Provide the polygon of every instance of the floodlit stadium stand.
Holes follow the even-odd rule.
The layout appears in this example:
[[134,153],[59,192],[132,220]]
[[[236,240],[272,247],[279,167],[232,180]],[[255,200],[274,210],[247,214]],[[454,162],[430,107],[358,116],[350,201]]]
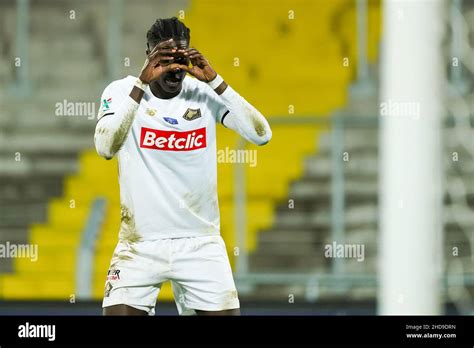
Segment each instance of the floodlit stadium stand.
[[[0,299],[67,300],[76,293],[79,248],[95,202],[103,198],[105,203],[94,246],[92,281],[92,299],[102,299],[106,274],[117,239],[120,221],[120,207],[116,160],[106,161],[98,156],[92,146],[96,113],[79,117],[57,115],[58,102],[98,103],[102,91],[111,80],[138,74],[145,58],[145,32],[158,16],[180,16],[191,29],[191,45],[199,49],[229,84],[270,119],[274,137],[264,148],[246,144],[245,150],[257,150],[257,166],[245,166],[246,249],[249,253],[249,271],[270,274],[312,273],[331,274],[335,261],[324,257],[324,245],[332,243],[332,181],[334,176],[332,117],[367,119],[364,127],[356,127],[348,121],[342,134],[343,150],[350,157],[342,162],[345,242],[365,244],[365,263],[346,259],[342,269],[349,275],[375,275],[377,267],[378,193],[378,167],[377,92],[358,98],[350,93],[357,78],[356,8],[352,0],[291,0],[277,1],[263,0],[221,1],[215,0],[195,1],[170,1],[157,5],[157,1],[124,2],[122,34],[117,46],[120,53],[115,70],[108,66],[107,50],[111,33],[106,19],[111,14],[106,2],[31,1],[29,29],[29,85],[24,88],[15,84],[14,49],[16,18],[15,0],[4,0],[0,14],[0,85],[10,87],[0,93],[0,242],[38,244],[40,256],[36,263],[24,258],[0,260]],[[444,152],[446,189],[444,219],[447,271],[456,266],[449,256],[454,247],[459,248],[460,260],[472,257],[472,241],[467,236],[474,230],[474,161],[449,161],[454,152],[471,156],[457,141],[459,135],[453,127],[450,114],[446,121]],[[221,217],[221,232],[226,243],[232,266],[237,267],[234,255],[238,241],[235,210],[236,166],[231,163],[218,163],[218,187]],[[377,75],[381,29],[380,1],[368,1],[367,57],[372,75]],[[242,295],[257,299],[279,299],[291,293],[306,295],[308,284],[258,284]],[[376,288],[370,284],[355,286],[345,283],[334,292],[334,286],[321,287],[318,296],[325,300],[335,297],[374,299]],[[239,135],[218,125],[218,150],[239,149]],[[173,297],[168,284],[161,289],[160,300],[169,301]],[[474,265],[470,262],[461,272],[472,275]]]

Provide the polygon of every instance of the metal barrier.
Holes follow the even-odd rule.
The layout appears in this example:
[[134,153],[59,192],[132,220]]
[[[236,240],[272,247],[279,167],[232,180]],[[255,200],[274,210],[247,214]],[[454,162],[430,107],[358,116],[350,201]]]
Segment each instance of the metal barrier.
[[15,36],[16,55],[15,60],[20,60],[15,62],[16,66],[16,84],[14,88],[16,95],[21,96],[26,96],[30,90],[29,67],[29,29],[30,7],[30,0],[17,0],[16,37]]
[[81,241],[77,251],[76,272],[76,299],[92,299],[92,294],[93,268],[95,252],[95,243],[100,231],[101,225],[104,217],[106,205],[106,199],[98,197],[94,200],[91,206],[90,213],[82,235]]

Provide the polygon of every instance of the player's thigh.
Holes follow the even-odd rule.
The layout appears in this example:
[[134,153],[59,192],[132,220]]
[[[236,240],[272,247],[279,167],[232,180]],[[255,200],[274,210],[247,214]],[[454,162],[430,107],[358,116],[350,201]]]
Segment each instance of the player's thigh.
[[196,314],[200,316],[240,316],[240,310],[239,308],[235,308],[235,309],[224,310],[220,311],[209,311],[195,310]]
[[172,284],[175,300],[180,314],[195,314],[197,310],[209,312],[217,312],[238,309],[240,306],[230,264],[224,242],[220,236],[205,236],[207,237],[186,238],[182,240],[176,240],[176,249],[180,251],[173,254],[173,263]]
[[167,266],[160,259],[152,257],[158,247],[155,243],[149,242],[129,243],[119,242],[114,252],[108,272],[103,302],[103,308],[114,307],[113,309],[106,309],[103,313],[130,312],[131,310],[122,308],[122,306],[130,307],[140,311],[144,311],[150,315],[154,315],[154,309],[162,282],[166,280],[159,274],[166,274]]
[[148,311],[140,310],[136,308],[130,306],[124,305],[113,305],[108,307],[103,308],[103,315],[106,316],[143,316],[148,315]]

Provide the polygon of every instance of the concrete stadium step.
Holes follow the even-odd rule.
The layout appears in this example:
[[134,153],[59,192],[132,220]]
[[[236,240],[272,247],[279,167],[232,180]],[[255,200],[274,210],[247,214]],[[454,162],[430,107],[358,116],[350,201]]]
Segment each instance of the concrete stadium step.
[[13,272],[14,269],[13,264],[13,259],[9,258],[4,258],[0,260],[0,275],[2,275],[2,273],[9,273]]
[[[363,177],[371,180],[375,180],[379,172],[379,165],[376,152],[368,151],[360,152],[349,150],[347,152],[348,160],[344,161],[341,157],[345,177]],[[330,177],[332,172],[333,160],[329,154],[320,155],[318,156],[309,156],[305,158],[304,170],[306,175],[312,177]],[[444,160],[445,169],[449,175],[454,176],[464,176],[462,177],[474,176],[474,161],[466,161],[454,162],[450,160]],[[445,154],[446,158],[450,158],[451,150],[446,150]]]
[[17,162],[14,159],[14,154],[12,151],[12,154],[7,156],[0,156],[0,166],[2,175],[12,176],[12,175],[28,177],[32,175],[50,175],[54,177],[68,173],[78,172],[78,164],[76,159],[72,157],[69,159],[57,159],[53,158],[47,162],[39,159],[30,158],[23,156],[21,161]]
[[459,256],[453,257],[451,253],[450,256],[446,258],[447,267],[446,268],[448,272],[448,278],[450,273],[454,275],[460,271],[469,274],[474,274],[474,264],[472,261],[472,257],[469,248],[467,248],[467,252]]
[[11,85],[12,82],[14,77],[13,72],[13,71],[10,65],[11,63],[7,61],[7,60],[0,56],[0,82],[5,86]]
[[34,83],[40,84],[53,83],[60,81],[69,81],[73,83],[76,81],[87,82],[102,76],[102,66],[95,61],[90,59],[85,60],[78,57],[69,57],[66,59],[63,56],[57,57],[46,58],[42,60],[38,59],[30,62],[30,76]]
[[35,105],[48,104],[53,111],[57,102],[61,103],[65,100],[73,102],[91,102],[98,103],[103,91],[107,85],[107,81],[102,81],[100,75],[94,77],[93,81],[82,80],[64,79],[59,81],[55,81],[52,87],[50,83],[32,82],[32,96],[29,105]]
[[[343,141],[344,149],[355,151],[355,149],[372,149],[377,150],[379,143],[379,135],[377,129],[352,128],[349,125],[344,131],[344,136]],[[443,129],[443,136],[445,144],[445,150],[448,154],[453,148],[461,148],[459,144],[459,138],[460,134],[458,130],[451,128]],[[320,153],[330,153],[332,147],[332,134],[329,132],[321,134],[319,143]],[[474,134],[474,131],[470,131],[461,134],[470,135]]]
[[445,226],[448,230],[452,230],[456,231],[459,229],[466,231],[470,231],[474,231],[474,210],[466,207],[458,207],[455,214],[452,213],[450,209],[445,209],[443,222]]
[[344,264],[343,268],[345,273],[355,274],[359,273],[360,274],[376,274],[377,268],[377,257],[367,257],[367,254],[361,262],[356,258],[347,258],[343,259]]
[[[378,133],[377,129],[351,129],[345,131],[343,140],[344,144],[344,148],[347,149],[362,148],[377,149],[378,145]],[[320,139],[319,146],[321,151],[325,150],[329,152],[332,147],[332,134],[328,132],[328,133],[321,134]]]
[[81,150],[94,147],[93,136],[85,138],[83,135],[67,134],[65,133],[52,135],[40,134],[24,134],[18,132],[13,135],[7,134],[2,134],[0,141],[0,147],[4,153],[11,153],[13,156],[16,152],[33,153],[39,154],[44,153],[56,153],[60,154],[69,153],[76,153]]
[[[96,124],[96,118],[99,107],[98,100],[82,102],[78,102],[67,100],[57,100],[49,102],[43,100],[41,103],[30,103],[23,105],[17,103],[5,106],[4,111],[0,117],[0,126],[3,131],[15,131],[29,132],[36,131],[37,133],[44,132],[50,134],[56,134],[54,130],[61,131],[74,130],[75,133],[88,131],[93,135],[93,130]],[[76,112],[69,116],[70,111]],[[65,112],[62,110],[66,108]],[[72,110],[67,109],[72,108]]]
[[[298,226],[307,226],[315,229],[329,226],[331,223],[331,213],[328,207],[315,212],[304,212],[294,211],[278,212],[274,222],[279,226],[282,227],[290,228]],[[345,210],[345,220],[346,228],[352,228],[366,226],[375,227],[378,219],[377,208],[375,204],[351,207]]]
[[[378,236],[377,231],[370,228],[354,228],[352,229],[348,229],[345,235],[344,243],[354,244],[363,243],[369,246],[371,249],[376,250],[377,247],[376,242]],[[326,242],[332,243],[332,240],[326,236]]]
[[71,35],[56,37],[50,37],[48,41],[44,41],[43,36],[34,33],[30,38],[29,45],[29,54],[32,60],[31,63],[34,64],[39,61],[44,61],[50,59],[54,61],[60,58],[68,57],[73,57],[74,61],[85,59],[90,60],[94,58],[94,49],[93,44],[88,35],[80,33],[75,35]]
[[[288,196],[293,199],[295,207],[302,206],[303,209],[306,208],[315,210],[322,206],[327,206],[332,198],[332,191],[331,182],[329,178],[325,180],[304,177],[303,179],[296,181],[291,184]],[[356,205],[372,203],[378,201],[378,185],[376,181],[368,181],[365,179],[353,179],[349,177],[346,181],[345,192],[345,201],[346,207],[356,206]],[[287,210],[292,211],[288,207],[282,206],[282,210]]]
[[24,177],[18,176],[9,176],[1,175],[1,168],[0,171],[0,203],[6,203],[19,201],[42,202],[46,200],[51,196],[59,196],[63,193],[62,176],[38,176],[32,175]]
[[267,271],[289,271],[293,272],[314,270],[323,268],[329,264],[328,260],[322,254],[311,254],[303,257],[298,254],[288,255],[279,255],[275,257],[270,257],[267,255],[263,255],[259,253],[249,254],[249,262],[250,270],[255,272],[260,271],[260,272]]
[[[94,100],[91,101],[98,102],[102,92],[108,84],[113,81],[108,80],[106,76],[99,75],[94,77],[95,78],[89,81],[81,80],[76,80],[66,77],[54,83],[54,85],[48,85],[47,88],[42,88],[33,82],[32,81],[33,92],[30,97],[29,101],[34,105],[41,105],[46,104],[50,105],[65,99],[72,101],[88,101],[88,96],[92,95]],[[127,77],[125,76],[117,76],[117,80]],[[33,87],[38,87],[37,90]]]
[[[80,32],[85,31],[89,22],[90,22],[92,13],[88,10],[87,6],[84,6],[80,3],[68,1],[55,1],[48,5],[43,4],[41,5],[33,3],[30,9],[30,24],[31,32],[41,35],[41,37],[49,37],[53,36],[62,37]],[[70,18],[71,12],[72,9],[75,13],[75,19]]]
[[[278,211],[275,220],[275,225],[282,229],[304,228],[321,229],[328,229],[331,223],[331,212],[329,207],[312,212],[284,210]],[[376,204],[364,204],[366,205],[355,206],[346,208],[345,213],[345,225],[348,230],[356,228],[367,227],[376,228],[378,220],[378,213]],[[465,212],[460,212],[454,217],[449,211],[444,213],[444,217],[445,225],[449,226],[457,224],[466,230],[474,230],[474,215],[470,209],[465,209]]]
[[468,242],[471,237],[472,239],[472,231],[474,230],[472,224],[469,227],[469,224],[464,224],[464,226],[455,221],[451,221],[444,224],[446,232],[444,238],[446,243],[453,244],[460,244]]
[[456,176],[463,176],[474,175],[474,161],[470,159],[464,160],[459,160],[459,162],[452,161],[452,153],[449,149],[445,154],[444,160],[445,170],[452,174],[456,174]]
[[316,254],[321,253],[324,247],[325,246],[317,244],[299,243],[283,244],[275,242],[267,242],[265,243],[260,243],[258,255],[262,257],[267,256],[267,257],[294,256],[295,254],[295,250],[298,250],[298,256],[304,258],[309,258]]
[[[353,287],[347,292],[338,292],[332,287],[327,287],[323,285],[307,287],[309,286],[301,284],[284,285],[286,284],[270,285],[263,284],[257,286],[248,298],[259,302],[263,298],[269,301],[284,303],[294,309],[294,304],[289,302],[289,296],[292,295],[296,304],[301,303],[305,303],[308,290],[316,294],[318,299],[325,301],[331,301],[335,303],[349,303],[348,300],[353,305],[355,301],[372,301],[377,295],[375,288],[367,287]],[[334,310],[324,302],[316,304],[317,314],[315,310],[307,310],[307,305],[301,308],[301,314],[306,315],[312,315],[316,314],[321,315],[334,314]],[[340,310],[336,313],[339,315],[348,315],[345,311]],[[329,273],[330,269],[323,269],[318,273]],[[269,313],[266,309],[265,316]],[[361,306],[367,307],[365,304]],[[279,312],[274,314],[280,314]]]
[[318,242],[320,238],[316,230],[269,230],[258,234],[258,239],[259,243],[279,243],[285,245],[291,245],[292,243],[299,244],[313,244]]
[[58,134],[62,132],[68,132],[73,131],[75,135],[79,134],[90,137],[93,137],[95,127],[96,123],[96,119],[89,119],[88,117],[78,116],[66,116],[60,117],[49,114],[47,118],[43,115],[43,117],[31,117],[31,115],[24,114],[20,114],[15,117],[11,117],[8,119],[0,120],[0,127],[4,130],[8,130],[15,131],[19,129],[26,133]]
[[[444,131],[444,139],[443,137],[444,146],[449,149],[454,149],[459,150],[467,155],[470,155],[466,150],[465,145],[468,149],[472,149],[474,146],[474,132],[473,128],[467,128],[459,130],[452,128]],[[472,119],[471,122],[472,125]]]
[[16,30],[16,1],[12,0],[3,0],[1,4],[3,9],[0,12],[0,30],[2,31],[2,35],[6,40],[0,44],[0,49],[2,48],[2,44],[6,44],[8,42],[14,42],[14,37]]
[[[371,153],[357,153],[348,151],[349,160],[344,162],[342,157],[341,160],[344,170],[345,175],[361,176],[365,178],[368,176],[373,177],[377,174],[379,169],[376,154],[375,152]],[[305,173],[309,176],[330,176],[332,172],[333,163],[330,156],[310,156],[305,159]]]
[[4,244],[8,242],[15,244],[21,244],[28,243],[27,228],[23,227],[4,227],[6,228],[2,228],[0,235],[0,244]]
[[47,208],[45,204],[41,203],[31,203],[23,202],[18,204],[10,203],[0,203],[0,210],[2,213],[0,220],[0,226],[1,230],[8,227],[25,227],[34,222],[44,222],[47,216]]
[[[28,238],[27,229],[26,227],[5,227],[1,228],[0,237],[0,244],[5,246],[7,242],[14,245],[23,244],[29,244]],[[13,271],[13,258],[8,258],[2,257],[0,260],[0,273],[8,273]],[[0,226],[1,224],[1,217],[0,219]]]

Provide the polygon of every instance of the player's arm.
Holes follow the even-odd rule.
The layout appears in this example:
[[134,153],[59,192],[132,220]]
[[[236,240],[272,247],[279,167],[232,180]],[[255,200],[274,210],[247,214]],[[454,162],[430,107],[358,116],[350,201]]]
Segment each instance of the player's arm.
[[206,82],[218,94],[221,101],[229,111],[225,118],[225,125],[222,119],[222,123],[227,127],[234,130],[247,140],[257,145],[263,145],[269,142],[272,136],[272,131],[265,117],[253,106],[249,103],[226,83],[214,70],[210,65],[206,58],[194,48],[190,48],[181,52],[190,59],[192,66],[184,68],[186,71],[201,81]]
[[107,159],[111,159],[119,150],[127,137],[143,96],[146,86],[151,82],[157,79],[165,72],[179,67],[179,64],[172,64],[173,56],[176,52],[176,48],[171,48],[172,38],[157,45],[148,56],[143,67],[138,79],[128,95],[116,90],[113,83],[106,88],[101,99],[107,105],[107,100],[112,99],[113,104],[118,106],[112,108],[108,108],[99,112],[99,118],[96,128],[94,138],[95,146],[99,155]]

